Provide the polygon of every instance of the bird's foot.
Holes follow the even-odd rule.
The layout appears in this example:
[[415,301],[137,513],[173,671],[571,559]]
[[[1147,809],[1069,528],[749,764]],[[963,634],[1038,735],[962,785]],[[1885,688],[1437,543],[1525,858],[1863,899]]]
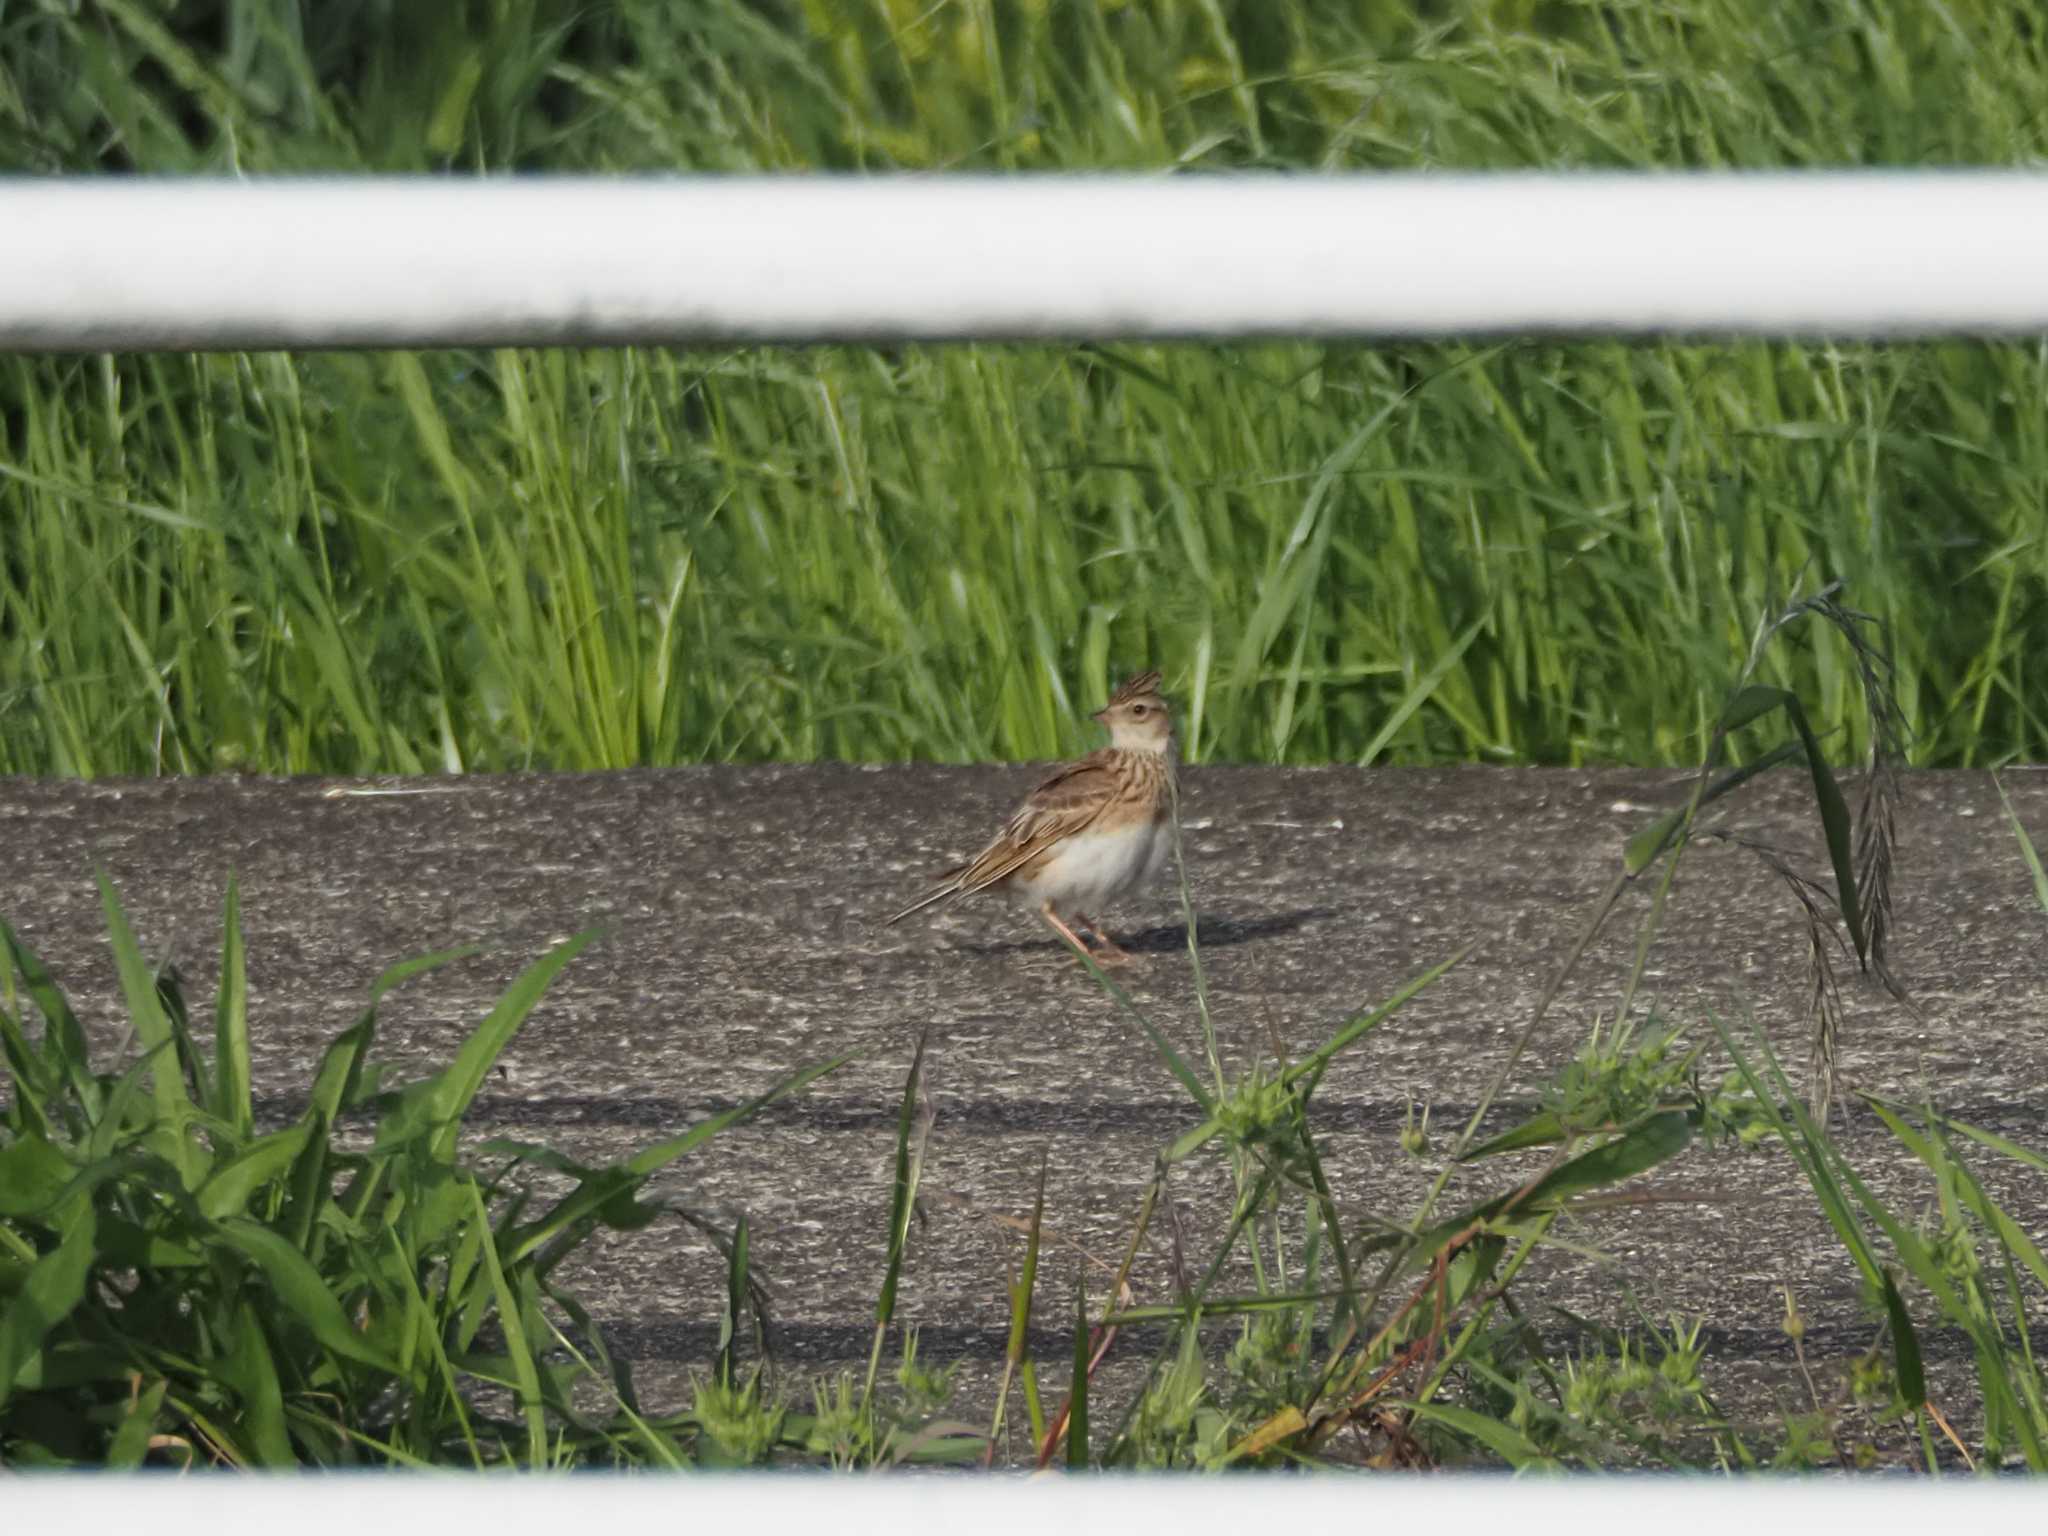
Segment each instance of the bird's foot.
[[1109,967],[1126,965],[1136,958],[1117,944],[1105,928],[1095,919],[1077,914],[1077,921],[1100,942],[1090,948],[1090,953],[1098,965]]

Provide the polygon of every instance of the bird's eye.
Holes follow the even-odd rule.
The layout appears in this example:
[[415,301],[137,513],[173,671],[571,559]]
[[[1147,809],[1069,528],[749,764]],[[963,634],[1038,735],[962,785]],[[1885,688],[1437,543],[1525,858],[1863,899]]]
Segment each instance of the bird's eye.
[[1149,713],[1149,706],[1143,702],[1132,704],[1132,717],[1142,719]]

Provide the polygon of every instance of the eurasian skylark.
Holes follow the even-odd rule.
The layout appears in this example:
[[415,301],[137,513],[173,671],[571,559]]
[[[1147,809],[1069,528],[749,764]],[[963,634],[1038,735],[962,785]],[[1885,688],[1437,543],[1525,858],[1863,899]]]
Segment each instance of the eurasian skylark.
[[[1172,722],[1156,670],[1127,680],[1093,717],[1110,730],[1111,744],[1059,769],[1033,789],[1000,834],[970,862],[938,874],[938,887],[890,919],[889,925],[934,904],[1000,886],[1031,905],[1076,949],[1105,965],[1129,960],[1097,919],[1108,904],[1156,878],[1170,848],[1174,766]],[[1062,908],[1100,941],[1100,949],[1087,945],[1060,915]]]

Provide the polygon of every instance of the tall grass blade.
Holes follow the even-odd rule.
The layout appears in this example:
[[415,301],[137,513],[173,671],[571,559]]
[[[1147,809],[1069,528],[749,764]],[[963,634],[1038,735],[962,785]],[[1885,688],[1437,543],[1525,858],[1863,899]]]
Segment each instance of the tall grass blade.
[[2003,784],[1994,777],[2002,804],[2031,877],[2036,898],[2044,913],[2048,913],[2048,869],[2044,869],[2043,860],[2033,841],[2020,821]]
[[[57,1079],[39,1053],[32,1048],[18,1019],[4,1007],[0,1007],[0,1054],[13,1090],[1,1123],[39,1144],[52,1136],[52,1128],[46,1108],[61,1090]],[[0,1157],[9,1149],[0,1145]]]
[[153,1056],[151,1067],[159,1142],[189,1189],[198,1183],[200,1159],[187,1130],[191,1105],[177,1055],[170,1022],[153,977],[104,870],[96,874],[120,980],[133,1025],[145,1051]]
[[[102,1091],[93,1073],[84,1032],[63,993],[37,955],[19,937],[11,926],[0,918],[0,939],[4,939],[8,957],[44,1021],[43,1059],[53,1078],[66,1084],[87,1122],[99,1119]],[[51,1079],[43,1079],[45,1095],[55,1091]]]
[[903,1092],[896,1131],[894,1172],[884,1276],[877,1300],[875,1334],[862,1399],[864,1404],[871,1401],[882,1344],[893,1318],[900,1274],[915,1204],[918,1160],[912,1148],[922,1064],[930,1033],[928,1025],[920,1031]]
[[520,974],[458,1051],[450,1065],[432,1078],[407,1088],[378,1127],[378,1150],[389,1150],[425,1137],[432,1156],[443,1162],[452,1160],[463,1115],[487,1076],[489,1069],[519,1030],[556,975],[599,934],[594,930],[587,930],[558,945]]
[[[533,1349],[534,1342],[526,1326],[525,1296],[514,1291],[501,1264],[495,1239],[487,1235],[481,1246],[483,1263],[496,1304],[496,1316],[503,1333],[519,1404],[527,1429],[526,1465],[537,1470],[548,1462],[548,1435],[543,1393]],[[478,1185],[468,1185],[472,1220],[480,1231],[490,1233],[490,1219]]]
[[1310,1093],[1330,1063],[1347,1048],[1398,1012],[1410,1001],[1471,955],[1480,946],[1475,942],[1461,948],[1446,959],[1406,984],[1377,1007],[1362,1011],[1348,1020],[1316,1050],[1283,1071],[1280,1082],[1290,1085],[1306,1082]]
[[1629,838],[1624,848],[1623,861],[1625,873],[1631,877],[1639,875],[1657,860],[1705,806],[1786,762],[1805,754],[1803,742],[1795,740],[1784,743],[1751,762],[1731,770],[1705,787],[1694,804],[1660,817]]
[[728,1250],[726,1305],[721,1319],[717,1366],[720,1379],[729,1387],[734,1384],[737,1343],[742,1317],[749,1298],[749,1228],[745,1215],[736,1218]]
[[1090,1463],[1090,1436],[1089,1415],[1091,1336],[1088,1320],[1084,1277],[1076,1277],[1073,1359],[1073,1374],[1067,1424],[1067,1466],[1070,1471],[1086,1469]]
[[[1010,1328],[1005,1350],[1005,1364],[988,1438],[987,1457],[992,1458],[1004,1425],[1011,1384],[1020,1370],[1028,1367],[1027,1341],[1039,1261],[1047,1176],[1049,1169],[1049,1151],[1042,1150],[1032,1213],[1026,1235],[1025,1252],[1020,1272],[1013,1279],[1010,1286]],[[1040,1432],[1037,1411],[1032,1411],[1034,1432]]]
[[1471,621],[1453,642],[1425,670],[1385,717],[1379,728],[1358,758],[1357,767],[1370,767],[1408,721],[1437,690],[1452,671],[1462,660],[1474,641],[1487,625],[1489,616],[1483,615]]
[[222,957],[215,1015],[214,1046],[216,1075],[215,1112],[245,1138],[253,1127],[247,1006],[246,964],[237,879],[230,873],[224,900]]

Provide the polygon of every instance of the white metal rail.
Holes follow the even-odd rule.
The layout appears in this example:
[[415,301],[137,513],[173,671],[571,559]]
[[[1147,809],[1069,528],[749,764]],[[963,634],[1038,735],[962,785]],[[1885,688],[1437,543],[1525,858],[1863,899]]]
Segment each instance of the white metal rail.
[[1414,176],[334,179],[316,180],[0,179],[0,351],[67,351],[767,341],[1302,336],[1379,338],[1534,333],[1902,337],[2048,333],[2048,175],[2012,172]]
[[1724,1536],[1799,1536],[1828,1527],[1870,1536],[1922,1536],[1930,1530],[2036,1530],[2043,1502],[2038,1484],[2019,1480],[1603,1478],[1328,1476],[1314,1478],[1058,1477],[1032,1480],[914,1477],[907,1480],[790,1474],[606,1477],[444,1476],[403,1474],[337,1476],[314,1484],[288,1477],[14,1477],[6,1491],[10,1516],[20,1530],[112,1529],[119,1521],[172,1536],[289,1529],[301,1536],[355,1536],[363,1530],[487,1529],[505,1536],[551,1536],[598,1521],[617,1536],[709,1529],[830,1530],[837,1536],[909,1536],[970,1530],[996,1536],[1035,1536],[1050,1527],[1104,1531],[1151,1528],[1199,1536],[1228,1536],[1274,1524],[1419,1530],[1508,1528],[1523,1536]]

